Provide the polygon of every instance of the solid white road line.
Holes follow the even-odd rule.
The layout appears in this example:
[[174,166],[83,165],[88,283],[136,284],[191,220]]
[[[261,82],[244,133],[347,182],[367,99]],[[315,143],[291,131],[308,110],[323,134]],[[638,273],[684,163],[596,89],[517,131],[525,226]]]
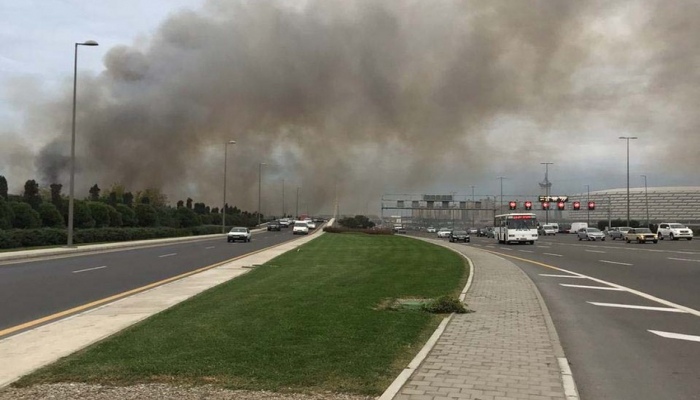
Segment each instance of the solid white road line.
[[80,270],[72,271],[72,273],[78,273],[95,270],[107,268],[107,266],[98,266],[100,267],[96,267],[84,269]]
[[537,247],[540,248],[551,248],[551,246],[547,246],[539,245],[538,243]]
[[176,253],[169,253],[171,254],[167,254],[158,256],[160,258],[174,256],[178,254]]
[[620,265],[631,266],[634,264],[629,263],[619,262],[604,260],[599,260],[599,262],[601,262],[606,263]]
[[624,289],[619,288],[615,287],[595,286],[576,285],[570,284],[560,284],[561,286],[577,288],[590,289],[606,290],[617,291],[624,291]]
[[521,252],[530,253],[534,253],[533,251],[525,250],[518,250]]
[[204,248],[206,249],[212,249],[216,247],[217,246],[210,246],[208,247]]
[[694,262],[700,262],[700,260],[692,259],[678,258],[668,257],[669,260],[685,261]]
[[585,250],[585,252],[598,253],[606,253],[605,251],[593,250]]
[[545,255],[555,256],[559,257],[563,257],[563,255],[550,253],[542,253]]
[[700,342],[700,336],[691,335],[668,332],[651,330],[647,330],[650,332],[663,337],[667,338],[685,340],[691,341]]
[[654,307],[634,305],[608,303],[592,302],[587,301],[587,303],[599,306],[608,307],[635,309],[655,311],[673,312],[680,313],[685,313],[686,311],[680,309],[674,308],[658,307]]
[[546,277],[550,277],[569,278],[584,279],[586,278],[582,276],[572,275],[566,275],[548,274],[538,274],[541,276]]
[[499,249],[504,250],[513,251],[513,249],[504,247],[499,247]]

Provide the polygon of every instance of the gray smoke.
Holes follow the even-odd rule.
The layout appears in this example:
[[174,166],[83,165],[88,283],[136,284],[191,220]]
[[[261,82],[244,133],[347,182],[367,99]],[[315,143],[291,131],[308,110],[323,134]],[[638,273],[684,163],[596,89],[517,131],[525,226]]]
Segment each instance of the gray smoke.
[[[104,59],[105,71],[97,77],[80,76],[79,139],[79,187],[99,183],[103,188],[118,181],[135,190],[160,186],[173,201],[187,196],[220,204],[224,143],[233,138],[239,143],[229,148],[229,201],[251,209],[256,206],[259,163],[264,161],[264,189],[270,205],[278,208],[282,178],[287,182],[287,210],[294,208],[294,189],[299,185],[310,212],[330,211],[336,192],[354,201],[345,207],[360,211],[387,189],[422,190],[434,180],[451,180],[461,186],[478,176],[498,176],[500,156],[513,155],[522,164],[565,160],[593,120],[603,120],[611,132],[604,140],[616,140],[615,133],[666,130],[665,155],[679,151],[697,166],[698,85],[699,3],[683,2],[683,7],[669,7],[667,2],[544,1],[345,1],[311,0],[294,5],[286,1],[212,1],[201,10],[180,12],[166,19],[146,45],[113,47]],[[45,145],[36,161],[44,183],[67,182],[68,92],[65,98],[29,111],[45,116],[41,126],[51,126],[59,138]],[[674,118],[656,118],[652,105],[665,104]]]

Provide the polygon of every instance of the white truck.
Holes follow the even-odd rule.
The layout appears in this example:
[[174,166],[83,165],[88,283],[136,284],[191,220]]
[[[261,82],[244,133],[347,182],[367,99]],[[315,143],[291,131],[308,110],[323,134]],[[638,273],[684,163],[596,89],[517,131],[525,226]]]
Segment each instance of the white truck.
[[685,226],[679,223],[673,223],[663,222],[658,224],[657,235],[659,240],[662,240],[667,237],[671,240],[677,240],[683,238],[688,240],[692,240],[693,236],[693,231]]
[[570,233],[575,234],[577,234],[580,229],[584,228],[588,228],[588,223],[586,222],[574,222],[571,224]]

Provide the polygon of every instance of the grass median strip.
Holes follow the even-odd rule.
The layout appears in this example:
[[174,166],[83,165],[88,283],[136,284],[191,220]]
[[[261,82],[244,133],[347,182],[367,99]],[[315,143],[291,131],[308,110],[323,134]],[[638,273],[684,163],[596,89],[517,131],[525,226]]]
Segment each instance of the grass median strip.
[[375,395],[381,393],[410,361],[440,322],[441,316],[414,309],[388,309],[380,305],[392,300],[436,298],[446,294],[457,295],[468,278],[463,258],[447,249],[405,237],[355,234],[327,234],[293,251],[285,254],[243,276],[209,290],[114,336],[21,379],[16,386],[55,382],[82,382],[121,385],[152,382],[184,384],[213,384],[236,389],[286,391],[331,391]]

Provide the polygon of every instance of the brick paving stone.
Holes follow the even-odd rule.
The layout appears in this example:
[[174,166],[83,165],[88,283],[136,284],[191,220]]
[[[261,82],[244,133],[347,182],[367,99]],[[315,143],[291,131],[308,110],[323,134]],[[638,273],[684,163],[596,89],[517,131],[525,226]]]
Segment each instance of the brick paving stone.
[[466,296],[466,304],[474,313],[454,315],[447,327],[427,357],[393,400],[418,400],[450,398],[487,400],[532,399],[543,400],[566,399],[553,345],[547,327],[545,317],[533,285],[525,274],[514,264],[501,258],[469,246],[448,244],[468,256],[475,266],[475,273],[471,287]]

